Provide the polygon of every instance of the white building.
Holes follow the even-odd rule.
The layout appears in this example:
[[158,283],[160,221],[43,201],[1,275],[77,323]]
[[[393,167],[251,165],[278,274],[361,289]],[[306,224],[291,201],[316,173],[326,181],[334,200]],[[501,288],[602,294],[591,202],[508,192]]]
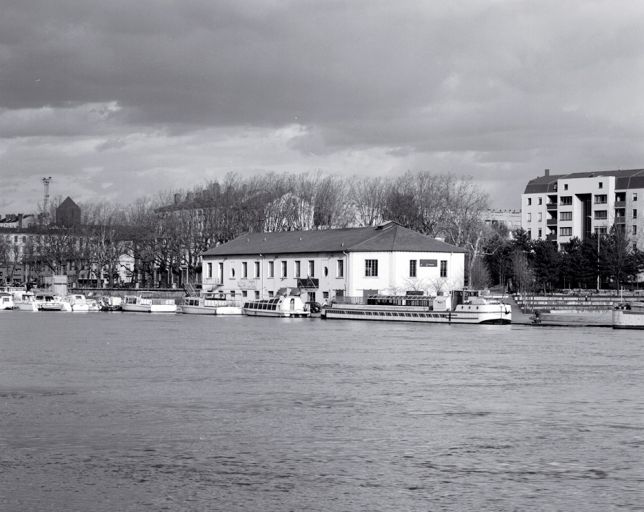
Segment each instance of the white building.
[[544,176],[529,181],[522,197],[522,226],[532,239],[539,239],[555,241],[560,245],[569,242],[571,238],[585,239],[593,233],[605,234],[614,225],[630,237],[640,250],[644,250],[642,210],[639,206],[644,199],[644,169],[630,170],[604,171],[558,175],[550,175],[547,169]]
[[281,288],[298,287],[308,293],[308,300],[321,302],[330,300],[337,296],[362,296],[374,294],[399,294],[408,291],[422,291],[432,294],[442,290],[458,289],[464,286],[464,250],[390,222],[377,227],[262,233],[247,233],[230,242],[210,249],[203,254],[203,289],[210,291],[218,290],[234,297],[263,298],[271,297]]

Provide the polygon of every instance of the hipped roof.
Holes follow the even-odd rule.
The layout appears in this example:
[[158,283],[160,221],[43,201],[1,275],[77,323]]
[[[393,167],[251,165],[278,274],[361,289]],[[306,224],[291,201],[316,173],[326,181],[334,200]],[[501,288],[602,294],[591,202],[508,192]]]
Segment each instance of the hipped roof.
[[421,252],[466,253],[464,249],[441,241],[401,226],[393,221],[380,226],[372,227],[262,233],[247,233],[227,243],[204,251],[203,256],[220,256],[263,255],[336,252]]

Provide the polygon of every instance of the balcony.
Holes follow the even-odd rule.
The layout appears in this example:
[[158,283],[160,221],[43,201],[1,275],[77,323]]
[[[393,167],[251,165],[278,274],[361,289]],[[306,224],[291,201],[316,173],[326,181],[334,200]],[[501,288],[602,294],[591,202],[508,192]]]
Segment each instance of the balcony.
[[546,241],[551,242],[557,242],[557,235],[555,234],[549,234],[547,235],[546,236]]
[[549,226],[557,226],[557,219],[555,218],[550,218],[546,220],[546,225]]
[[626,217],[624,216],[615,216],[614,224],[625,224],[625,221]]
[[625,208],[626,206],[626,201],[624,200],[616,200],[614,204],[614,207],[617,208]]
[[558,206],[556,202],[550,202],[546,204],[546,207],[548,211],[556,211]]

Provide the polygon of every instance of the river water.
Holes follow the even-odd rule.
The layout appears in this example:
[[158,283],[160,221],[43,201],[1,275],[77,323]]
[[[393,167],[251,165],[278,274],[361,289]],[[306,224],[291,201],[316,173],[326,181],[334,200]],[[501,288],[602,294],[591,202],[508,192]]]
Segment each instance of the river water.
[[238,511],[644,510],[644,340],[641,332],[591,328],[574,329],[519,326],[457,326],[367,322],[102,313],[88,314],[1,312],[0,323],[0,511]]

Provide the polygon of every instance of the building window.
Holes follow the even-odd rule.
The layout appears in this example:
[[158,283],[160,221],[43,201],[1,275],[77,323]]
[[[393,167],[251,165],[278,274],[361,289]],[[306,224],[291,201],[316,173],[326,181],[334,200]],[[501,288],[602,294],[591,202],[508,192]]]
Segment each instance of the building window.
[[594,203],[597,204],[606,204],[607,202],[607,195],[602,194],[600,195],[595,195],[594,198]]
[[231,290],[230,295],[231,299],[235,299],[236,294],[235,290]]
[[218,265],[218,276],[217,276],[219,281],[222,282],[224,273],[224,266],[223,262],[220,262]]
[[247,292],[248,291],[244,290],[242,292],[242,297],[246,298],[247,296]]
[[538,222],[542,222],[542,212],[539,212],[538,215]]
[[594,218],[598,220],[604,220],[608,218],[607,215],[607,211],[605,210],[596,210],[594,213]]
[[632,199],[633,201],[637,201],[638,196],[637,192],[633,192]]
[[559,213],[560,220],[563,221],[571,221],[572,219],[572,212],[563,212],[563,211]]
[[328,291],[324,291],[323,294],[323,299],[327,300],[329,297],[329,293]]
[[603,182],[599,182],[598,184],[598,188],[601,189],[603,188]]
[[378,275],[378,260],[376,259],[369,259],[365,260],[365,276],[368,277],[377,277]]
[[295,263],[295,276],[296,278],[300,278],[301,276],[301,264],[300,260],[296,260]]
[[324,268],[324,276],[327,277],[328,275],[328,268],[326,265]]
[[440,263],[440,277],[446,278],[447,276],[447,260],[441,260]]
[[542,237],[542,229],[540,229],[542,228],[538,229],[538,238],[541,239]]
[[563,205],[572,205],[572,196],[561,196],[560,199],[560,204]]
[[286,278],[287,276],[287,261],[282,261],[281,264],[281,278]]
[[255,278],[259,278],[260,276],[260,263],[261,262],[258,261],[254,262],[254,271],[255,269],[254,276]]
[[637,219],[637,209],[633,209],[633,214],[632,218],[635,219]]
[[561,227],[560,230],[560,236],[572,236],[572,227]]
[[268,297],[270,298],[274,297],[274,293],[271,289],[271,291],[268,291]]
[[242,278],[247,278],[248,276],[248,266],[247,262],[242,262]]
[[596,227],[595,230],[594,229],[596,235],[606,235],[607,233],[607,228],[606,226],[602,226],[600,227]]
[[344,276],[344,260],[340,259],[338,261],[337,259],[336,277],[341,278],[345,277]]
[[632,233],[633,235],[637,235],[637,225],[633,225],[632,228]]
[[254,293],[256,301],[257,300],[260,298],[260,293],[257,289]]
[[417,260],[410,260],[409,263],[409,277],[413,277],[413,278],[417,277]]
[[541,205],[542,205],[543,200],[540,196],[538,199],[538,204]]
[[208,278],[212,278],[212,270],[213,268],[212,263],[209,262],[207,265],[207,276]]
[[269,261],[268,264],[268,277],[270,278],[274,278],[274,263],[273,261]]
[[232,265],[230,271],[230,276],[231,278],[235,278],[235,269]]
[[528,229],[527,232],[527,236],[530,241],[532,238],[532,233],[531,229]]
[[308,263],[308,277],[314,277],[315,275],[315,264],[314,260],[309,260]]
[[527,222],[531,222],[532,219],[530,211],[528,214],[527,212]]
[[568,184],[564,184],[564,191],[567,191],[568,189]]
[[527,200],[527,204],[529,207],[532,203],[532,200],[533,199],[529,198]]

